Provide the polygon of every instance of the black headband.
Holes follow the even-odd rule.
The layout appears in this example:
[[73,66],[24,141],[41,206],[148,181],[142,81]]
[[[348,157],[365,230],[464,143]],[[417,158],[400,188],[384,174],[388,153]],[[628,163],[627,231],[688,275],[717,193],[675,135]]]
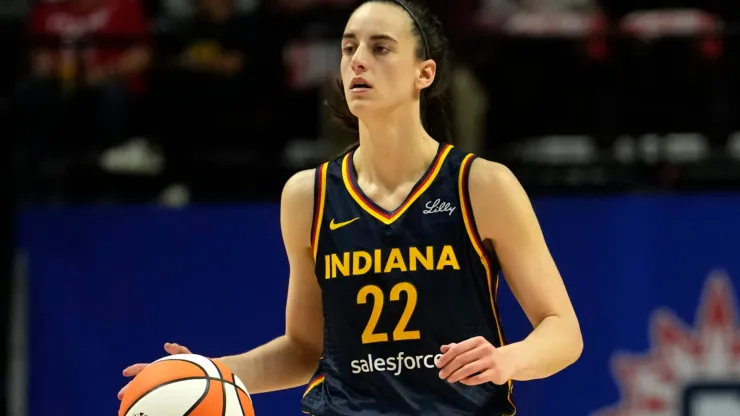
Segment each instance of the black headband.
[[413,21],[419,32],[424,48],[425,55],[425,59],[430,59],[430,54],[425,34],[422,27],[416,17],[408,7],[404,4],[396,0],[392,0],[393,3],[398,5],[406,11]]

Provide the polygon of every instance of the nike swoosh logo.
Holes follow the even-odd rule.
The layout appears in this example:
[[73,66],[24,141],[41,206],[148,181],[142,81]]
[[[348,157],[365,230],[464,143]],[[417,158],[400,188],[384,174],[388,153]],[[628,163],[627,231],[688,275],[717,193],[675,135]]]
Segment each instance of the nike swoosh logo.
[[335,230],[350,224],[360,219],[360,217],[355,217],[357,218],[351,219],[351,220],[339,223],[335,223],[333,218],[331,221],[329,225],[330,230]]

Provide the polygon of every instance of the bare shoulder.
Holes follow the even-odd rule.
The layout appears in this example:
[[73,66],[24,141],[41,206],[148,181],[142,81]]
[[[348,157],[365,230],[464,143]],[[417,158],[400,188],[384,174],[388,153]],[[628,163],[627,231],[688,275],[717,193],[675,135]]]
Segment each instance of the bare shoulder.
[[310,231],[312,224],[314,197],[315,179],[316,169],[310,169],[295,173],[285,184],[282,192],[281,201],[281,226],[286,237],[294,241],[298,240],[302,244],[310,244]]
[[516,193],[523,191],[522,186],[514,174],[509,168],[502,164],[481,158],[476,158],[472,163],[470,170],[469,182],[470,192],[477,195],[483,194],[492,197],[505,197],[512,192]]
[[519,181],[511,170],[505,165],[476,157],[470,169],[469,182],[469,191],[472,207],[480,234],[485,238],[491,238],[500,237],[503,230],[522,223],[531,224],[534,219],[534,215],[530,200]]
[[284,186],[282,193],[282,203],[296,204],[300,205],[307,204],[311,206],[313,205],[316,169],[310,169],[306,170],[300,171],[290,177]]

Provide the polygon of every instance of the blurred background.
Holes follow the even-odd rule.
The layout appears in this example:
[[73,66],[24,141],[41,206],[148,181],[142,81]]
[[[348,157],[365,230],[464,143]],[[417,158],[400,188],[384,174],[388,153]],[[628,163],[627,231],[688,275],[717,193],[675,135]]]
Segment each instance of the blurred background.
[[[316,166],[344,147],[351,140],[328,121],[322,97],[333,81],[340,57],[339,38],[356,0],[1,0],[0,9],[0,130],[3,177],[3,272],[0,276],[0,331],[6,339],[0,349],[0,414],[19,416],[115,414],[124,366],[161,357],[163,342],[178,342],[207,357],[243,352],[283,333],[287,266],[280,235],[277,201],[284,181],[297,170]],[[740,416],[740,336],[736,308],[740,263],[740,2],[723,0],[427,0],[444,23],[456,55],[450,111],[458,146],[510,166],[527,189],[582,323],[586,347],[580,362],[549,380],[514,384],[519,415]],[[299,415],[300,389],[254,397],[259,415]],[[508,340],[521,340],[532,328],[505,287],[498,299]]]

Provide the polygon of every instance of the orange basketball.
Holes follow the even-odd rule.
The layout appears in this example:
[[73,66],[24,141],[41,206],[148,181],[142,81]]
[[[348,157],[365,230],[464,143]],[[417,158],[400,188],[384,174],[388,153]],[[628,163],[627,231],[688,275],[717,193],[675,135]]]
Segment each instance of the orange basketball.
[[181,354],[168,356],[151,363],[132,380],[123,397],[119,411],[120,416],[255,416],[251,399],[244,384],[224,364],[196,354]]

